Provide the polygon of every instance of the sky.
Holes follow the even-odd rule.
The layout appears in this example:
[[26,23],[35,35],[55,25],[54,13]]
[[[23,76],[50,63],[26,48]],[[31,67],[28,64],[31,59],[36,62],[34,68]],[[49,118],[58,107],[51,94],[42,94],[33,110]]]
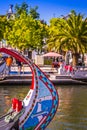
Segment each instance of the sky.
[[63,17],[60,15],[67,16],[70,12],[71,10],[75,10],[77,14],[79,13],[84,14],[84,17],[87,17],[87,0],[0,0],[0,15],[6,14],[9,8],[9,5],[12,4],[15,6],[16,2],[19,6],[20,4],[21,6],[22,2],[26,2],[29,6],[33,7],[38,6],[38,10],[36,11],[40,14],[40,18],[41,20],[44,19],[48,24],[50,20],[50,19],[54,17]]

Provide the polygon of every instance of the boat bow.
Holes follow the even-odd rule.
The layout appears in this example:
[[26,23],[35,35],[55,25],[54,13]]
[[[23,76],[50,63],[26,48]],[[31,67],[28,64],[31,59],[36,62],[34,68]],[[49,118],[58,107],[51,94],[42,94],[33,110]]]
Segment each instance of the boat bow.
[[[29,59],[25,57],[21,54],[13,50],[8,49],[4,48],[0,48],[0,52],[3,52],[8,54],[12,56],[20,61],[24,63],[27,63],[31,69],[32,73],[32,84],[28,93],[22,102],[22,109],[19,111],[17,111],[17,109],[13,111],[12,107],[10,110],[10,112],[12,112],[12,114],[7,114],[7,115],[0,119],[0,130],[9,130],[13,128],[16,129],[18,128],[20,130],[26,130],[30,129],[35,130],[44,130],[53,118],[57,110],[59,101],[58,96],[58,94],[53,84],[52,83],[45,74],[45,73],[40,70],[40,68]],[[5,128],[1,123],[3,120],[3,123],[7,125]],[[9,120],[7,124],[6,119],[7,118],[13,119],[12,120]],[[16,125],[14,124],[17,124],[17,127],[15,127]],[[10,115],[10,117],[8,116]],[[13,114],[13,118],[12,117]]]

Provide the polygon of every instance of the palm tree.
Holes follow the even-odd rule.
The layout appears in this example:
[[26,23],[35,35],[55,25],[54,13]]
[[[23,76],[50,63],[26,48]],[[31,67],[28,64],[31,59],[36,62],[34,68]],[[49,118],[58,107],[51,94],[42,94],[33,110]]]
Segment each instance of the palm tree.
[[80,53],[83,53],[87,51],[87,21],[86,17],[84,20],[83,17],[84,16],[79,13],[78,16],[75,11],[71,11],[71,13],[66,19],[66,17],[62,19],[61,18],[57,20],[59,21],[57,23],[58,28],[56,38],[54,36],[54,39],[56,39],[55,43],[57,48],[60,50],[61,49],[66,51],[71,50],[73,53],[73,65],[77,65],[78,57]]

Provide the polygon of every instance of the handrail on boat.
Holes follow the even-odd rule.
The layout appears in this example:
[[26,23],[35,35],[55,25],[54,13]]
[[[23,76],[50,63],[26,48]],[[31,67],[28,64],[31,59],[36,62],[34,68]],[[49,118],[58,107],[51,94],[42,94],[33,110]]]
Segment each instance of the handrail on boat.
[[12,114],[14,111],[10,111],[12,112],[9,112],[0,117],[0,120],[5,117]]

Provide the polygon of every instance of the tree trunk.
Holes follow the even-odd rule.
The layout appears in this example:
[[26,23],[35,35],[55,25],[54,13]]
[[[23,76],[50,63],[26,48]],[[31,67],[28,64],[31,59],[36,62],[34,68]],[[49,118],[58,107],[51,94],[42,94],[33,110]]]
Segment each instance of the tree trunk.
[[73,53],[73,66],[77,66],[78,64],[79,53]]

